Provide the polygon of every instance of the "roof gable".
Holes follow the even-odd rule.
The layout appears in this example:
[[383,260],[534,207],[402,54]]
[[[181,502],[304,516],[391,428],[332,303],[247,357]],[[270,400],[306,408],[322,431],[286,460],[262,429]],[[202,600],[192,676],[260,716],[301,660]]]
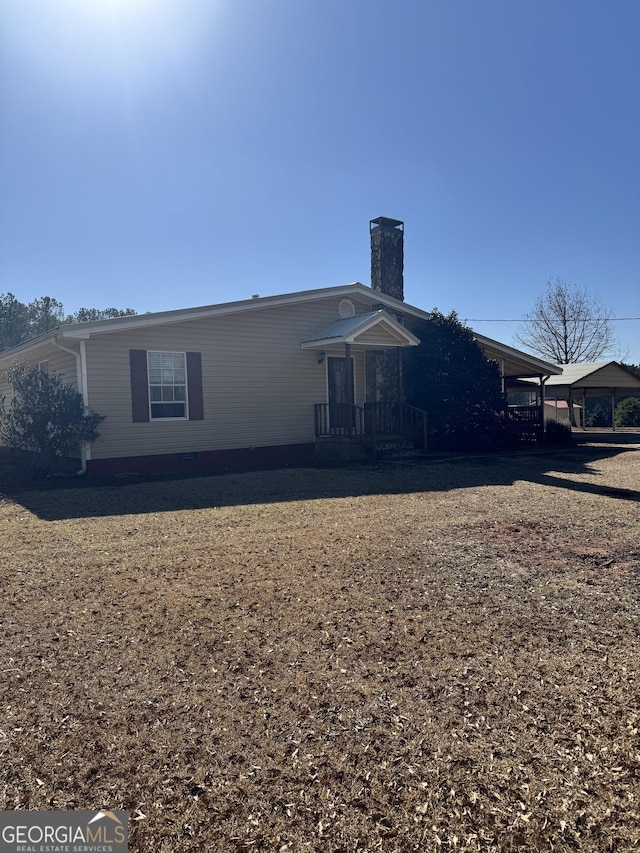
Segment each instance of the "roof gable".
[[416,346],[420,342],[415,336],[401,325],[397,320],[384,310],[380,310],[339,320],[323,330],[311,339],[302,342],[302,348],[316,349],[339,344],[347,344],[365,347],[391,347]]
[[566,386],[598,388],[625,387],[629,388],[640,389],[640,378],[616,361],[607,362],[583,363],[562,365],[562,375],[550,377],[546,385],[555,386]]

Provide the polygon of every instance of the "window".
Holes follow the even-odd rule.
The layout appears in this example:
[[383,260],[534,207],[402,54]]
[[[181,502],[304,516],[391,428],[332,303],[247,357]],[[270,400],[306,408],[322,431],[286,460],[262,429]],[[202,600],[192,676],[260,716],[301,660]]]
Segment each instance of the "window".
[[152,420],[187,419],[197,421],[204,419],[204,410],[202,376],[202,360],[200,352],[169,352],[149,351],[142,349],[131,349],[129,352],[131,389],[132,423],[143,423]]
[[38,363],[38,368],[41,373],[45,375],[49,375],[49,362],[47,359],[46,361],[42,361]]
[[164,352],[148,352],[148,369],[150,412],[151,419],[187,418],[187,386],[186,353]]

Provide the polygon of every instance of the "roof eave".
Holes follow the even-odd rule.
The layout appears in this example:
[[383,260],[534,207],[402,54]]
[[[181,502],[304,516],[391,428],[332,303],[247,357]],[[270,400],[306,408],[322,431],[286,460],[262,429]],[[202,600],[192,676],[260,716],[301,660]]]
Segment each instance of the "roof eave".
[[527,362],[539,372],[532,375],[562,375],[562,368],[542,360],[497,341],[486,337],[474,331],[474,337],[477,343],[482,347],[486,347],[495,350],[501,354],[514,360]]
[[1,352],[0,353],[0,361],[9,358],[14,358],[24,352],[51,344],[56,339],[59,337],[59,327],[45,332],[38,336]]
[[135,315],[101,321],[92,321],[60,327],[61,334],[68,338],[79,338],[119,331],[200,319],[262,309],[266,307],[275,307],[279,305],[286,305],[351,294],[370,295],[370,289],[358,281],[350,284],[299,292],[254,298],[191,308]]

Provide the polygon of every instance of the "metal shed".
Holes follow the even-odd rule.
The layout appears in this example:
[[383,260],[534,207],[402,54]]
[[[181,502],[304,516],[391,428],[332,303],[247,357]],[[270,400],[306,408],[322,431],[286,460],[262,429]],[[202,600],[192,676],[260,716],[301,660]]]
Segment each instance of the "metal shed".
[[[617,404],[627,397],[640,397],[640,378],[616,361],[562,365],[562,376],[550,376],[546,382],[546,416],[561,421],[568,421],[574,426],[582,428],[589,425],[615,428],[614,414]],[[602,423],[589,423],[595,419],[601,419]]]

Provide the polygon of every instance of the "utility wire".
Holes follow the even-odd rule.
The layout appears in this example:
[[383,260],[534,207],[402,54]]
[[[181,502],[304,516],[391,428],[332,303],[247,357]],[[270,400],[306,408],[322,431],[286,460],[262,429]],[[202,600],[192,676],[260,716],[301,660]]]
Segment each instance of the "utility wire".
[[[474,318],[465,318],[467,322],[503,322],[507,323],[522,322],[526,322],[526,318],[512,319],[506,319],[502,318],[498,319]],[[640,317],[616,317],[612,318],[586,318],[584,322],[598,322],[609,321],[613,322],[624,321],[635,321],[640,320]]]

